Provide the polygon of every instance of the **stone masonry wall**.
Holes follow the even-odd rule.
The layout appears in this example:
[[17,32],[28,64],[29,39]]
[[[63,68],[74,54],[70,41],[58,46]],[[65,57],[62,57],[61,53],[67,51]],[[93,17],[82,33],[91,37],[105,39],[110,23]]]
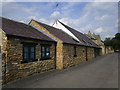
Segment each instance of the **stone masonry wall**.
[[105,46],[99,46],[103,49],[101,51],[103,56],[105,53]]
[[94,52],[94,48],[91,47],[87,47],[87,59],[90,60],[95,57]]
[[0,28],[0,89],[2,89],[2,52],[1,48],[2,44],[2,30]]
[[2,31],[4,30],[0,30],[0,34],[1,40],[0,39],[1,44],[0,42],[1,50],[1,52],[5,53],[6,51],[7,38],[6,34],[4,34],[6,33]]
[[4,82],[3,81],[3,77],[5,76],[4,71],[5,73],[5,66],[7,54],[6,48],[7,46],[7,37],[5,33],[1,28],[0,30],[0,44],[1,48],[0,57],[0,71],[1,69],[0,80],[1,78],[0,83]]
[[86,47],[82,46],[76,46],[76,53],[77,55],[78,56],[74,57],[74,45],[72,45],[64,44],[63,51],[63,67],[66,68],[77,65],[81,63],[86,61]]
[[[58,38],[52,34],[47,30],[41,26],[36,22],[33,20],[30,22],[30,25],[34,25],[33,26],[38,28],[44,32],[57,40],[56,53],[56,68],[59,69],[70,67],[78,64],[82,62],[86,61],[86,47],[82,46],[77,46],[77,57],[74,57],[74,45],[63,44],[63,42]],[[94,48],[88,47],[88,53],[87,51],[88,56],[87,54],[88,60],[89,60],[93,58],[94,58]]]
[[63,69],[63,54],[64,56],[63,49],[63,43],[60,41],[57,42],[56,51],[56,69]]
[[[4,80],[3,83],[8,82],[19,79],[26,76],[30,75],[34,73],[38,73],[49,70],[55,69],[55,44],[51,42],[38,41],[34,40],[29,40],[31,39],[27,40],[25,39],[13,38],[9,37],[8,39],[7,48],[7,57],[6,72],[6,76],[4,76]],[[36,59],[38,59],[38,61],[30,62],[21,64],[22,58],[23,60],[22,56],[22,52],[23,44],[22,46],[21,42],[27,42],[38,43],[38,45],[36,45]],[[50,51],[50,53],[51,59],[41,61],[40,59],[41,57],[41,44],[51,44]]]
[[62,40],[61,40],[49,32],[48,30],[41,26],[33,20],[30,22],[30,26],[31,25],[41,30],[45,33],[52,37],[53,38],[57,40],[56,53],[56,69],[62,69],[63,67],[63,46],[62,42],[63,44]]

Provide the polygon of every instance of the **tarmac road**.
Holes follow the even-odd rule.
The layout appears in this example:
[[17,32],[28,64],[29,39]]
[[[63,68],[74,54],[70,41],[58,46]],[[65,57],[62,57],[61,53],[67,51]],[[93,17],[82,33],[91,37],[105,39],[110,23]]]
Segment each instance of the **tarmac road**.
[[78,66],[67,69],[61,70],[56,70],[43,73],[35,74],[31,76],[24,78],[15,82],[10,83],[5,86],[5,88],[118,88],[118,54],[116,53],[112,53],[114,54],[109,54],[102,56],[96,58],[92,60]]

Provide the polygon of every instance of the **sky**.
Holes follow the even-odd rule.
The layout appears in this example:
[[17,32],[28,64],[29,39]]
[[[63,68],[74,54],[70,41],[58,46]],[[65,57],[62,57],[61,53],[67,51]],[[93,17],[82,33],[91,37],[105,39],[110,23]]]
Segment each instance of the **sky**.
[[28,24],[32,18],[40,22],[45,23],[49,25],[52,25],[55,21],[57,19],[69,26],[83,33],[88,33],[88,31],[90,31],[101,36],[102,41],[103,40],[107,37],[113,37],[118,31],[118,3],[116,2],[2,2],[2,5],[0,5],[0,9],[2,6],[2,11],[0,15],[3,17],[5,17],[11,19]]

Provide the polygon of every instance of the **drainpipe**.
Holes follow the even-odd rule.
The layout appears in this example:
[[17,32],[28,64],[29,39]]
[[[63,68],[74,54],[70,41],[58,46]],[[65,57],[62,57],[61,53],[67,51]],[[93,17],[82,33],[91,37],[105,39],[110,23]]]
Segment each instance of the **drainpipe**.
[[96,48],[94,46],[94,58],[96,58]]
[[88,57],[87,50],[88,52],[87,47],[86,45],[86,61],[88,61],[88,58],[87,55]]
[[6,65],[7,57],[7,53],[5,52],[3,53],[2,54],[2,59],[4,62],[4,77],[5,83],[4,81],[5,85],[7,83],[6,76]]
[[57,43],[54,44],[55,48],[55,57],[54,58],[55,68],[56,70],[56,55],[57,51],[56,53]]
[[[6,60],[5,56],[6,56],[5,52],[2,52],[1,54],[1,58],[2,62],[1,60],[2,64],[2,68],[3,68],[4,66],[4,71],[2,76],[4,76],[4,82],[6,85]],[[3,70],[3,69],[2,69],[2,70]]]
[[0,89],[2,89],[2,54],[1,45],[0,48],[0,66],[1,64],[0,69],[0,81],[1,79],[0,84]]

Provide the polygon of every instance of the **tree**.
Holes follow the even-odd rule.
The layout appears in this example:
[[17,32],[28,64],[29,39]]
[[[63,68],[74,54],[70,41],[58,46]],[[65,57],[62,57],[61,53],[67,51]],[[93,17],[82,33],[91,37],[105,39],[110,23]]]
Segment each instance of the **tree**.
[[117,33],[113,39],[112,37],[112,46],[115,50],[120,49],[120,33]]
[[111,46],[111,38],[106,38],[104,41],[105,46]]
[[115,39],[119,40],[120,42],[120,33],[118,33],[115,35]]
[[120,41],[118,39],[112,38],[111,42],[111,46],[112,46],[114,50],[120,49]]
[[105,46],[109,46],[113,48],[115,50],[120,49],[120,33],[118,33],[114,35],[116,36],[111,39],[112,38],[106,38],[104,41]]
[[106,38],[104,42],[105,44],[105,46],[110,46],[115,50],[120,49],[120,33],[118,33],[114,35],[116,36],[111,39],[110,38]]

